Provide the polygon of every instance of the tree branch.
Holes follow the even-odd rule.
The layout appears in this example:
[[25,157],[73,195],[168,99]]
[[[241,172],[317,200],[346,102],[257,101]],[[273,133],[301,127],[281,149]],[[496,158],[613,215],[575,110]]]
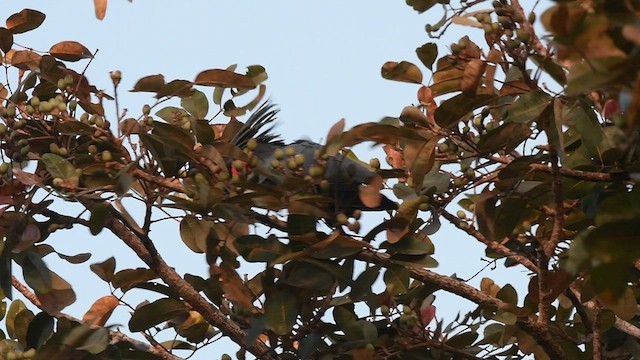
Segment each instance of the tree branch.
[[[114,344],[124,342],[129,344],[136,349],[155,355],[164,360],[182,360],[182,358],[174,355],[169,352],[162,346],[153,346],[129,337],[123,333],[111,330],[108,330],[110,335],[111,343]],[[14,276],[12,276],[12,286],[26,298],[30,302],[41,310],[43,310],[42,305],[37,296]],[[83,321],[66,314],[60,313],[54,316],[57,318],[64,318],[79,323],[83,323]]]
[[[244,344],[245,334],[243,330],[216,307],[205,299],[185,280],[172,268],[168,265],[156,250],[151,239],[146,235],[129,227],[126,221],[122,220],[118,212],[111,208],[111,213],[115,216],[109,220],[105,226],[135,252],[163,281],[180,295],[184,301],[201,314],[205,320],[218,329],[225,335],[260,359],[274,359],[272,350],[263,343],[258,341],[250,345]],[[91,199],[79,199],[87,208],[91,208]]]

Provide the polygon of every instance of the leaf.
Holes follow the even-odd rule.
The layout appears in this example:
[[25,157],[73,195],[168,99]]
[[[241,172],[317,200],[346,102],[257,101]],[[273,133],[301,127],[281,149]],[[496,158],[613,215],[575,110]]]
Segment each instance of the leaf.
[[437,57],[438,53],[437,45],[434,43],[427,43],[416,49],[416,53],[421,62],[428,68],[432,70],[433,63],[434,63]]
[[16,325],[15,320],[18,314],[24,311],[29,311],[23,301],[18,299],[11,302],[11,305],[10,305],[6,315],[5,324],[7,332],[10,338],[16,338]]
[[246,235],[237,238],[235,241],[235,246],[240,255],[248,262],[270,262],[285,254],[291,252],[291,249],[286,245],[282,243],[274,236],[270,236],[266,239],[257,235]]
[[381,74],[384,79],[405,82],[420,84],[422,83],[423,77],[422,73],[419,68],[415,65],[407,61],[403,61],[399,63],[390,61],[383,64],[381,70]]
[[12,48],[14,41],[13,37],[13,33],[9,30],[3,27],[0,27],[0,50],[6,53],[7,52]]
[[212,221],[201,220],[192,215],[189,215],[184,217],[180,223],[180,235],[182,240],[187,246],[191,250],[196,253],[204,253],[206,250],[206,244],[209,232],[213,225]]
[[111,205],[106,202],[100,202],[95,204],[91,208],[91,214],[89,220],[89,228],[92,235],[96,235],[100,233],[104,227],[112,218],[110,211]]
[[181,100],[181,106],[190,113],[193,117],[197,119],[201,119],[205,118],[209,110],[209,104],[206,96],[202,91],[194,90],[193,94],[188,97],[183,97]]
[[473,59],[467,63],[466,67],[465,67],[461,84],[461,90],[465,93],[473,95],[477,92],[477,89],[481,82],[482,77],[486,68],[486,62],[480,59]]
[[38,70],[40,66],[40,62],[43,57],[38,54],[29,50],[20,50],[16,51],[12,48],[5,56],[6,63],[10,64],[17,68],[24,70]]
[[50,48],[49,53],[56,58],[65,61],[69,61],[73,62],[81,60],[81,59],[90,58],[94,55],[84,46],[78,42],[74,41],[63,41],[54,45]]
[[74,303],[76,299],[76,296],[70,284],[54,272],[50,270],[51,284],[51,289],[47,292],[36,292],[36,296],[41,303],[42,309],[50,314],[57,314],[66,307]]
[[509,108],[505,121],[509,122],[524,123],[529,123],[538,119],[538,118],[550,105],[552,98],[545,92],[541,90],[534,90],[520,96]]
[[109,331],[104,327],[93,328],[86,324],[82,324],[75,327],[64,337],[63,346],[76,350],[83,350],[95,355],[105,351],[109,344]]
[[410,173],[413,179],[415,189],[419,190],[422,188],[425,175],[432,170],[435,162],[435,150],[440,137],[436,136],[423,143],[407,142],[404,149],[406,165],[410,168]]
[[483,27],[481,23],[479,22],[469,14],[462,16],[458,15],[454,15],[451,19],[452,23],[458,24],[459,25],[468,26],[477,28],[481,28]]
[[40,255],[33,251],[29,251],[24,258],[22,264],[23,274],[24,278],[28,285],[36,291],[36,292],[45,293],[51,290],[52,282],[51,273],[49,269],[42,259]]
[[632,67],[627,58],[623,57],[605,57],[591,59],[575,63],[569,70],[565,92],[567,96],[577,95],[583,93],[588,93],[594,90],[603,88],[629,73]]
[[43,22],[46,16],[45,14],[36,10],[28,9],[23,9],[23,10],[10,16],[6,21],[7,29],[11,30],[12,34],[17,34],[27,32],[36,28],[40,26]]
[[463,93],[455,96],[441,103],[435,112],[435,120],[439,126],[449,128],[456,126],[461,119],[473,111],[491,103],[497,99],[495,95],[484,94],[480,94],[473,96],[469,96]]
[[295,324],[300,310],[300,302],[297,296],[284,289],[275,289],[268,294],[264,307],[264,316],[269,327],[276,335],[285,335],[289,333]]
[[517,293],[514,287],[510,284],[507,284],[501,288],[496,295],[497,298],[505,302],[513,305],[517,305],[518,301],[518,298]]
[[83,322],[91,325],[98,326],[104,326],[106,322],[109,318],[114,310],[119,304],[119,300],[113,295],[109,295],[100,298],[93,303],[91,307],[84,315],[82,319]]
[[258,86],[249,76],[238,74],[232,71],[219,69],[210,69],[199,73],[194,81],[195,85],[214,86],[224,88],[253,89]]
[[154,279],[158,277],[152,270],[143,268],[138,268],[136,269],[125,269],[118,272],[114,275],[111,282],[114,287],[120,289],[124,292],[128,291],[132,287],[138,284]]
[[110,283],[113,278],[114,273],[116,264],[116,261],[114,257],[111,257],[100,263],[95,263],[90,265],[90,269],[99,277],[103,280]]
[[78,179],[80,175],[76,172],[76,168],[69,161],[62,157],[58,155],[51,153],[46,153],[42,155],[42,159],[47,169],[53,178],[60,178],[64,180],[73,179]]
[[98,20],[103,20],[106,14],[107,6],[107,0],[94,0],[94,5],[95,15]]
[[397,265],[390,265],[386,270],[383,276],[384,283],[386,284],[386,291],[393,295],[397,295],[406,294],[409,289],[409,273],[407,269],[403,266]]
[[330,274],[315,266],[305,264],[298,267],[296,267],[290,275],[282,279],[280,283],[289,285],[293,287],[297,288],[321,291],[325,291],[329,289],[333,286],[335,279]]
[[523,141],[529,138],[532,133],[532,131],[529,125],[521,123],[508,122],[491,131],[481,137],[477,144],[478,149],[483,153],[491,153],[503,149],[509,152],[519,145]]
[[438,2],[435,0],[406,0],[406,4],[410,6],[416,11],[419,13],[422,13],[428,10],[436,4]]
[[615,296],[610,292],[604,292],[597,295],[598,298],[605,308],[609,309],[615,313],[615,315],[623,320],[629,321],[636,315],[637,303],[632,287],[626,286],[621,296]]
[[128,323],[130,331],[135,332],[143,331],[161,323],[181,315],[188,314],[188,309],[183,302],[169,298],[163,298],[142,306],[135,310]]
[[54,331],[54,326],[55,322],[53,317],[45,312],[39,312],[30,322],[27,330],[26,337],[26,348],[32,348],[37,349],[43,344],[50,338]]
[[159,74],[155,75],[150,75],[142,78],[138,80],[131,91],[132,92],[149,92],[158,93],[162,91],[165,85],[165,80],[163,75]]

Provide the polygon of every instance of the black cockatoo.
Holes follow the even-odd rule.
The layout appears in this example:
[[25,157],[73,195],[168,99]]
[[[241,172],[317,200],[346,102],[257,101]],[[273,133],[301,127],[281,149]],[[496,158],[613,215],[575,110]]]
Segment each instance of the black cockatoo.
[[[328,191],[322,192],[329,198],[330,204],[323,210],[335,214],[341,212],[351,217],[356,210],[367,211],[392,210],[397,209],[396,203],[380,193],[382,185],[382,178],[374,171],[361,163],[341,154],[324,158],[324,177],[329,183]],[[323,145],[307,140],[300,140],[287,144],[272,131],[278,110],[273,103],[267,102],[253,113],[234,137],[232,143],[244,149],[252,138],[258,142],[253,151],[264,168],[270,168],[273,160],[277,160],[278,154],[293,149],[294,154],[302,154],[304,161],[302,166],[303,176],[309,175],[310,169],[316,165],[319,152],[323,149]],[[269,176],[258,175],[255,180],[263,184],[272,181]]]

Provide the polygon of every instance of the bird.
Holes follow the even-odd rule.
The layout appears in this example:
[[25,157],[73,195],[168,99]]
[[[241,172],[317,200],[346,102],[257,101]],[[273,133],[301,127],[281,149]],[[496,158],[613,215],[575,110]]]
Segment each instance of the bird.
[[278,181],[274,178],[271,164],[282,159],[283,153],[294,154],[302,159],[301,169],[303,178],[316,170],[319,163],[323,164],[324,173],[323,177],[328,183],[328,188],[318,189],[318,193],[325,194],[328,200],[324,210],[329,213],[336,214],[343,213],[351,217],[356,211],[389,211],[398,209],[397,203],[380,193],[384,180],[371,168],[360,162],[349,157],[344,152],[331,156],[324,156],[318,161],[325,145],[309,140],[297,140],[287,144],[274,130],[279,110],[269,99],[253,112],[232,138],[231,142],[241,148],[246,148],[249,143],[253,141],[253,153],[259,160],[259,165],[264,171],[258,171],[253,180],[261,184],[272,184]]

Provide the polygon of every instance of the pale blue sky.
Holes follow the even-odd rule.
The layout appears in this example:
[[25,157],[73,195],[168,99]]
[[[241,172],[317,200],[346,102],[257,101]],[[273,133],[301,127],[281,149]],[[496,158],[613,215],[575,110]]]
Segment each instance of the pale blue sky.
[[[385,116],[398,116],[403,107],[416,102],[417,85],[387,81],[380,78],[380,67],[387,60],[406,60],[419,64],[414,49],[430,40],[424,30],[424,24],[439,20],[424,14],[419,15],[401,1],[353,1],[335,0],[315,1],[142,1],[110,0],[105,21],[97,21],[93,14],[93,2],[89,0],[61,1],[15,1],[3,3],[0,18],[5,17],[26,7],[40,10],[48,15],[40,29],[16,36],[16,43],[44,50],[61,40],[77,40],[91,50],[100,49],[87,72],[90,82],[112,93],[108,72],[121,69],[123,76],[120,92],[121,106],[132,109],[132,115],[138,116],[142,105],[153,100],[150,94],[126,92],[141,76],[162,73],[169,80],[176,78],[192,80],[199,71],[212,68],[224,68],[233,63],[239,64],[238,71],[244,71],[244,65],[259,64],[265,66],[269,75],[268,94],[281,107],[279,129],[287,140],[306,137],[316,141],[322,141],[331,125],[343,117],[347,120],[347,128],[366,121],[376,121]],[[54,267],[61,265],[60,275],[71,279],[78,278],[80,285],[76,287],[80,300],[66,311],[79,318],[94,299],[107,294],[107,287],[87,269],[89,263],[101,261],[114,254],[120,260],[118,268],[143,265],[111,236],[92,238],[87,230],[82,229],[54,237],[52,245],[67,253],[91,252],[95,255],[87,264],[71,266],[49,257],[45,260]],[[447,275],[454,273],[466,279],[482,268],[484,249],[462,233],[444,226],[433,238],[436,246],[435,257],[442,265],[434,271]],[[161,231],[151,234],[161,251],[168,254],[166,259],[181,272],[206,273],[204,257],[187,251],[175,233]],[[438,294],[438,315],[451,319],[457,311],[473,307]],[[499,271],[486,271],[482,274],[493,278],[500,284],[518,279],[520,289],[526,286],[522,271],[510,269],[507,276],[499,275]],[[437,40],[442,48],[465,34],[483,35],[479,29],[459,28],[444,40]],[[211,359],[229,347],[227,342],[220,342],[192,359]],[[368,147],[361,147],[359,155],[366,160]],[[71,66],[80,71],[86,64],[85,60]],[[368,224],[376,223],[375,216],[368,216]],[[106,112],[113,118],[113,107],[109,105]],[[431,76],[424,68],[425,84]],[[479,284],[480,276],[471,283]],[[120,309],[123,316],[127,309]]]

